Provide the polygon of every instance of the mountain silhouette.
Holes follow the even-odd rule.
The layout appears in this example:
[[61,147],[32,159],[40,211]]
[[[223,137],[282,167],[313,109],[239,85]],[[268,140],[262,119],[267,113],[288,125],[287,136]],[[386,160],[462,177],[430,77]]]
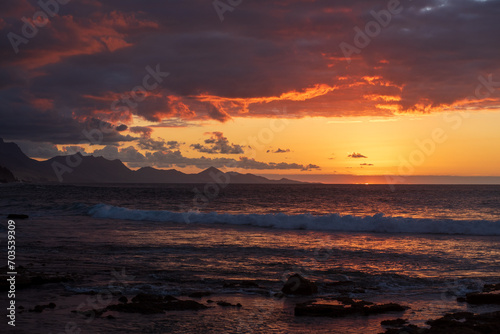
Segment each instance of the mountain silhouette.
[[103,157],[86,156],[79,153],[66,156],[57,156],[44,161],[40,161],[30,158],[24,154],[17,144],[11,142],[7,143],[0,138],[0,166],[4,167],[0,172],[0,182],[5,172],[5,178],[12,182],[11,175],[23,182],[38,182],[87,183],[228,183],[251,184],[297,184],[302,182],[287,179],[273,180],[251,174],[243,174],[235,172],[223,172],[213,166],[197,174],[188,174],[172,169],[166,170],[156,169],[152,167],[144,167],[135,171],[130,169],[119,160],[109,160]]

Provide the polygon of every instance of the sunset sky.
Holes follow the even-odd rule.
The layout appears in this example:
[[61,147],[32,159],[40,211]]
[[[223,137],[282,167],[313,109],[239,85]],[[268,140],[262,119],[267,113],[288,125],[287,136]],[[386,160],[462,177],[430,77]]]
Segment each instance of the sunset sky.
[[492,0],[346,0],[188,1],[72,0],[47,1],[7,0],[0,3],[0,138],[18,143],[27,155],[40,160],[77,152],[121,160],[131,168],[150,166],[193,173],[211,167],[278,178],[283,176],[296,179],[335,183],[335,175],[354,182],[380,183],[385,179],[379,175],[406,176],[437,176],[437,182],[447,176],[500,177],[500,1]]

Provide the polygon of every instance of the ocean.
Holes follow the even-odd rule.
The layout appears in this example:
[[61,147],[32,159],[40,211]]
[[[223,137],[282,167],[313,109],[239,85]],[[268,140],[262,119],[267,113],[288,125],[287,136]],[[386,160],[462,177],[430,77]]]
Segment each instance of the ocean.
[[[64,275],[72,279],[17,290],[16,304],[25,307],[17,314],[15,333],[68,333],[72,329],[81,333],[379,333],[384,331],[379,321],[402,317],[419,326],[425,326],[425,321],[456,311],[486,312],[499,309],[489,305],[471,305],[456,300],[469,292],[480,291],[485,284],[500,283],[500,186],[446,185],[326,185],[316,184],[278,185],[146,185],[55,185],[9,184],[0,186],[1,240],[5,246],[6,215],[12,213],[30,215],[28,220],[16,220],[16,264],[31,272],[46,275]],[[396,302],[411,307],[403,314],[390,314],[336,318],[295,317],[293,312],[295,304],[313,297],[284,297],[279,292],[287,278],[295,272],[318,284],[319,292],[314,298],[326,298],[342,295],[374,302]],[[98,309],[117,303],[119,296],[132,297],[140,292],[182,298],[200,290],[208,295],[195,300],[212,307],[198,311],[168,311],[160,316],[109,312],[110,317],[86,317],[75,311]],[[36,305],[54,302],[57,306],[39,313],[26,311]],[[242,307],[226,307],[210,304],[209,300],[241,303]],[[342,290],[337,282],[344,282],[348,287]]]

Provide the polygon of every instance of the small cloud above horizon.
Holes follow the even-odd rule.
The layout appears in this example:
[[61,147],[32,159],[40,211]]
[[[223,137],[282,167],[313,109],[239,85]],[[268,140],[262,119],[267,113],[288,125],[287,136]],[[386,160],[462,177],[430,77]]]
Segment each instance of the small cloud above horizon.
[[229,143],[229,140],[224,136],[222,132],[208,132],[204,135],[210,135],[210,138],[205,140],[204,143],[209,145],[198,144],[194,144],[190,145],[191,148],[202,153],[217,154],[243,154],[244,152],[243,147],[240,145]]
[[267,153],[288,153],[292,151],[289,149],[285,149],[277,148],[279,149],[272,151],[274,150],[267,150],[266,154]]
[[366,158],[368,157],[360,153],[353,152],[353,153],[348,155],[348,158]]
[[300,170],[303,171],[310,171],[314,169],[317,170],[321,170],[321,167],[317,165],[313,164],[308,164],[310,165],[302,166],[304,167]]

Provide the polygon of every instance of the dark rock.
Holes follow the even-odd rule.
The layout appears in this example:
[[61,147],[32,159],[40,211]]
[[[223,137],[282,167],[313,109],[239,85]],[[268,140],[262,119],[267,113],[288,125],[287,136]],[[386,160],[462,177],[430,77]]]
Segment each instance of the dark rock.
[[219,301],[218,300],[217,305],[224,307],[241,307],[243,306],[239,303],[235,304],[228,303],[230,302],[223,301]]
[[455,334],[479,334],[500,333],[500,311],[482,314],[475,314],[468,312],[462,312],[447,314],[441,318],[434,320],[426,321],[432,327],[422,333],[429,334],[454,333]]
[[332,305],[324,304],[326,305],[317,304],[319,305],[313,304],[296,304],[294,311],[294,316],[303,316],[326,317],[339,317],[348,315],[354,313],[351,308],[343,305]]
[[121,297],[117,300],[122,303],[126,303],[128,302],[128,298],[124,296]]
[[195,291],[197,292],[193,292],[189,294],[188,293],[188,297],[195,298],[201,298],[206,296],[210,296],[211,294],[211,292],[205,291]]
[[35,309],[29,310],[32,312],[36,312],[40,313],[43,312],[43,311],[46,307],[42,305],[37,305],[33,308]]
[[465,299],[468,303],[473,304],[500,304],[500,282],[495,284],[488,284],[484,285],[482,292],[478,292],[468,293]]
[[466,301],[471,304],[500,304],[500,290],[494,290],[496,291],[477,293],[468,293],[466,296]]
[[474,313],[468,312],[455,312],[457,313],[453,313],[447,314],[441,318],[434,320],[429,320],[425,323],[432,326],[435,326],[440,324],[443,323],[450,323],[448,322],[467,320],[472,318],[474,317]]
[[[411,325],[404,326],[400,328],[390,328],[386,330],[383,334],[421,334],[426,333],[424,329],[418,327],[418,326],[409,324]],[[444,333],[439,333],[442,334],[448,334],[448,332],[442,332]],[[456,334],[460,334],[458,333],[453,333]]]
[[408,307],[393,303],[383,304],[376,304],[361,300],[356,300],[345,297],[343,298],[338,298],[330,300],[322,300],[321,302],[313,301],[297,304],[295,307],[295,316],[305,316],[328,317],[341,317],[349,315],[363,315],[378,314],[392,312],[401,312],[407,310]]
[[200,310],[207,309],[208,307],[195,301],[191,300],[175,300],[164,304],[164,310],[171,311],[196,310]]
[[365,314],[376,314],[392,312],[403,312],[408,309],[409,309],[409,307],[400,305],[395,303],[388,303],[386,304],[379,304],[373,305],[369,307],[364,307],[364,310]]
[[129,313],[152,314],[162,313],[165,311],[199,310],[205,309],[209,307],[192,300],[180,300],[172,296],[159,296],[157,295],[141,293],[132,298],[131,303],[125,303],[110,305],[105,309],[108,310]]
[[405,319],[397,318],[399,319],[387,320],[381,321],[381,325],[386,326],[397,327],[401,327],[408,323],[409,322]]
[[29,217],[28,215],[22,214],[9,214],[7,217],[7,219],[28,219]]
[[488,284],[484,285],[483,290],[483,292],[489,292],[496,291],[500,290],[500,283],[496,283],[498,284]]
[[48,303],[50,304],[42,305],[37,305],[32,309],[29,310],[29,312],[35,312],[40,313],[44,311],[44,310],[48,308],[50,309],[54,309],[56,306],[56,304],[52,303]]
[[173,301],[178,300],[178,299],[170,295],[167,295],[163,297],[163,300],[166,301]]
[[317,285],[313,282],[305,278],[298,274],[293,274],[295,275],[290,276],[285,284],[282,289],[282,292],[286,294],[301,295],[311,295],[317,293],[318,291]]
[[350,297],[339,297],[334,299],[332,299],[338,301],[345,305],[349,305],[357,307],[362,307],[367,306],[374,305],[374,303],[362,300],[349,298]]

